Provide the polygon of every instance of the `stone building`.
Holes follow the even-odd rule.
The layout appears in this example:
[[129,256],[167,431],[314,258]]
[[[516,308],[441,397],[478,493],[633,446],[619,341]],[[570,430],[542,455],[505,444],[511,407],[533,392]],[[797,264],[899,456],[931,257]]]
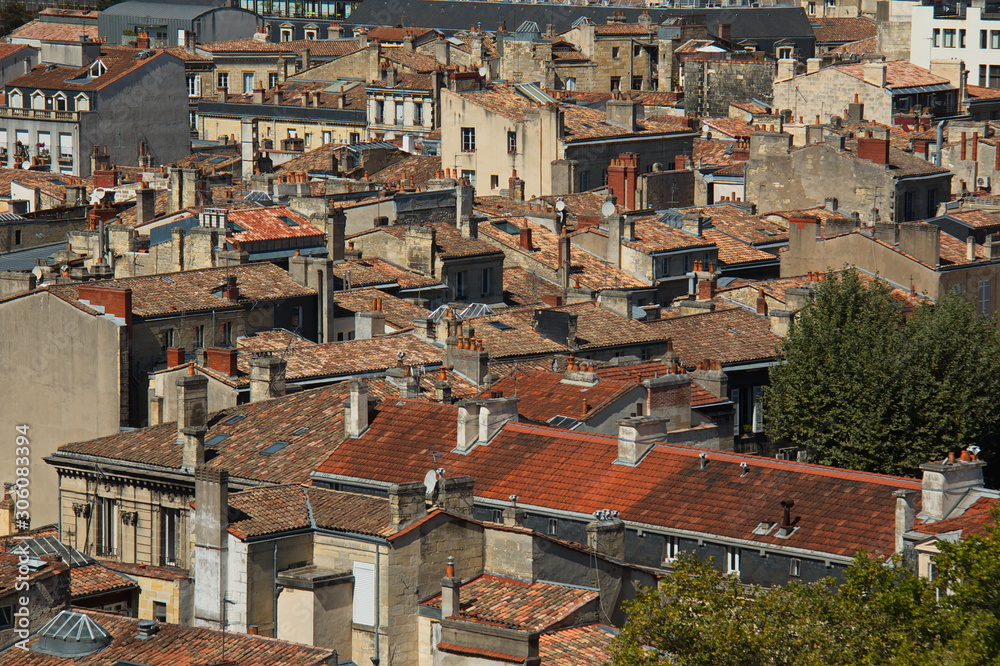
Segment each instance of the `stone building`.
[[752,99],[770,101],[773,96],[774,75],[776,66],[774,60],[733,55],[724,58],[694,57],[683,57],[684,110],[687,115],[702,116],[724,116],[728,113],[730,103],[736,100]]
[[[0,626],[0,651],[28,638],[30,632],[42,626],[61,611],[70,606],[70,567],[56,558],[41,558],[33,556],[25,549],[14,547],[7,550],[0,550],[0,580],[4,580],[4,591],[0,593],[0,607],[3,611],[3,622]],[[19,589],[18,581],[28,584],[26,589]],[[21,625],[21,618],[27,619],[27,625]]]
[[793,148],[789,133],[755,132],[750,138],[750,159],[746,167],[746,197],[763,212],[799,209],[823,204],[826,198],[836,198],[837,209],[846,215],[869,222],[900,222],[917,220],[936,215],[939,203],[950,199],[951,172],[890,146],[888,138],[860,137],[852,140],[838,134],[828,133],[824,139],[818,131],[806,146]]

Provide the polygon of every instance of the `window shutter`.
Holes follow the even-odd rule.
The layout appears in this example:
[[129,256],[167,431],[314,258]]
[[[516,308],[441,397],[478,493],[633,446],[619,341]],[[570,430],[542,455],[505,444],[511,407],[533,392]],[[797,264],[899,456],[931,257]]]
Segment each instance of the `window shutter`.
[[363,625],[374,626],[375,622],[375,579],[374,564],[355,562],[353,566],[354,584],[353,609],[353,619],[354,623]]

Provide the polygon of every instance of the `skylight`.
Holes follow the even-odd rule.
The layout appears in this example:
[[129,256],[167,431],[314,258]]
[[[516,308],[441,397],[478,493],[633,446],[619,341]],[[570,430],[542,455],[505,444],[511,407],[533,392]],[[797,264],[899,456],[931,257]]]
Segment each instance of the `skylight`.
[[284,222],[287,226],[291,227],[295,227],[299,226],[297,222],[286,216],[280,216],[279,219]]
[[231,436],[229,433],[218,433],[209,438],[205,443],[205,447],[215,447],[223,441]]
[[515,225],[509,222],[505,221],[495,221],[491,223],[491,224],[498,229],[507,233],[511,235],[519,235],[520,229]]
[[305,433],[308,432],[309,428],[304,426],[297,428],[292,432],[292,435],[300,435]]
[[513,327],[505,323],[498,321],[492,321],[487,323],[497,329],[502,331],[513,330]]
[[173,284],[174,282],[171,278],[165,277],[161,277],[160,279],[164,282],[169,284]]
[[270,456],[282,450],[291,444],[288,441],[276,440],[273,444],[267,447],[260,452],[263,456]]
[[222,422],[228,424],[233,424],[238,422],[246,418],[246,414],[236,414],[231,416]]

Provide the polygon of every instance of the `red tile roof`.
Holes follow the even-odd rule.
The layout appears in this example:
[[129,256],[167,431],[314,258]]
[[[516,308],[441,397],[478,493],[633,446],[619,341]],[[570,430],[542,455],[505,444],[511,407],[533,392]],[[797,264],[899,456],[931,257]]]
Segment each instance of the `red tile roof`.
[[[242,306],[251,301],[268,301],[300,296],[313,296],[316,292],[293,281],[286,271],[272,264],[264,262],[221,268],[202,269],[140,277],[112,279],[100,282],[100,287],[131,288],[133,313],[138,316],[150,316],[212,310],[233,307],[233,303],[224,298],[220,291],[228,276],[236,276],[241,298],[235,303]],[[67,301],[77,301],[78,284],[65,285],[54,285],[48,288],[51,293]]]
[[996,99],[1000,98],[1000,89],[993,88],[973,85],[967,85],[967,91],[970,97],[977,99]]
[[255,53],[268,52],[277,54],[290,53],[300,54],[308,48],[312,57],[338,57],[356,52],[362,49],[359,39],[318,40],[298,40],[278,43],[264,42],[251,38],[242,38],[233,40],[198,44],[198,49],[214,54],[251,52]]
[[515,305],[523,305],[540,304],[545,297],[563,296],[563,290],[557,285],[549,281],[540,278],[532,272],[520,267],[505,267],[503,275],[504,302]]
[[707,206],[678,209],[682,212],[697,212],[709,218],[708,224],[713,229],[745,243],[755,245],[776,243],[788,240],[788,234],[787,227],[771,221],[764,216],[755,215],[737,206],[726,204],[717,204]]
[[[518,495],[520,505],[570,511],[584,518],[599,509],[618,509],[623,520],[662,528],[714,535],[788,549],[799,548],[847,557],[862,549],[885,555],[894,552],[895,489],[920,490],[920,481],[738,454],[710,451],[703,470],[699,459],[704,450],[676,445],[656,445],[636,468],[617,464],[617,438],[524,424],[506,424],[488,446],[477,446],[465,455],[451,452],[457,429],[457,408],[407,400],[383,402],[379,414],[362,438],[346,440],[318,469],[320,473],[383,482],[403,482],[421,478],[427,469],[429,450],[440,454],[436,461],[451,476],[470,475],[475,479],[475,496],[505,502],[512,493]],[[764,534],[755,533],[762,522],[776,523],[783,518],[779,500],[795,500],[792,516],[796,529],[787,539],[776,534],[775,526]]]
[[404,289],[435,286],[439,284],[438,280],[412,272],[394,265],[380,258],[374,257],[351,259],[334,265],[333,272],[345,287],[349,285],[353,288],[397,284]]
[[997,211],[977,210],[968,210],[964,211],[950,212],[947,215],[975,228],[979,228],[990,227],[1000,225],[1000,215]]
[[284,206],[236,209],[228,211],[228,220],[233,225],[237,225],[242,231],[234,231],[229,238],[238,242],[247,242],[297,238],[313,238],[318,246],[324,243],[325,235],[322,230],[312,225],[306,217]]
[[29,72],[8,81],[6,85],[8,89],[15,87],[73,91],[101,90],[157,60],[176,57],[162,51],[149,58],[137,60],[129,56],[118,58],[110,56],[99,58],[107,68],[103,74],[92,78],[88,76],[92,65],[81,67],[73,67],[38,65]]
[[652,34],[655,30],[646,27],[638,23],[609,23],[607,24],[598,24],[594,26],[595,35],[647,35]]
[[860,40],[843,44],[831,50],[830,54],[859,55],[863,55],[873,53],[877,53],[878,49],[877,44],[877,38],[873,36]]
[[10,39],[35,40],[61,42],[80,43],[80,35],[86,35],[91,39],[96,41],[98,37],[98,26],[93,23],[67,23],[53,22],[37,19],[29,22],[17,28],[6,37]]
[[237,517],[230,522],[228,531],[239,538],[244,539],[309,528],[318,528],[374,536],[387,536],[395,532],[389,525],[389,504],[387,499],[374,496],[291,484],[247,489],[229,496],[229,506],[237,511]]
[[611,661],[612,657],[611,643],[619,631],[610,626],[597,624],[559,629],[543,633],[539,639],[539,650],[543,663],[547,666],[603,666]]
[[106,594],[112,592],[118,592],[128,589],[138,589],[139,585],[132,579],[114,571],[100,563],[71,568],[70,572],[70,581],[71,595],[74,601],[84,597]]
[[702,118],[701,122],[703,126],[729,137],[738,138],[749,138],[750,134],[754,131],[754,126],[738,118],[727,118]]
[[[343,438],[343,403],[350,391],[344,383],[293,394],[281,399],[250,403],[211,414],[206,442],[212,441],[215,435],[229,435],[208,448],[216,453],[205,465],[228,470],[234,479],[246,479],[276,483],[299,483],[308,481],[309,472],[324,460]],[[64,445],[54,454],[55,458],[74,453],[97,457],[139,463],[174,470],[181,468],[183,452],[177,442],[177,423],[167,423],[96,439]],[[288,446],[271,456],[260,453],[278,440],[291,442]],[[225,422],[236,414],[242,414],[246,417],[234,423]],[[301,428],[307,428],[300,435],[292,434]]]
[[771,332],[769,319],[739,308],[734,308],[705,314],[665,319],[645,324],[664,339],[673,339],[674,349],[680,356],[684,365],[691,366],[704,359],[718,360],[724,363],[736,363],[774,358],[782,341],[781,337]]
[[145,577],[170,581],[174,581],[185,580],[189,578],[189,571],[181,568],[165,566],[153,566],[142,563],[128,563],[109,561],[101,562],[106,568],[126,574],[135,577]]
[[441,168],[441,156],[417,155],[407,155],[397,162],[384,168],[370,175],[370,180],[389,186],[391,185],[405,187],[426,188],[428,180],[435,178],[437,173]]
[[[948,84],[949,80],[932,73],[928,70],[907,61],[890,61],[884,63],[886,67],[886,89],[893,89],[942,84]],[[864,80],[863,64],[859,64],[835,65],[836,69],[857,79]]]
[[377,298],[381,299],[381,308],[385,315],[387,324],[398,331],[413,328],[413,320],[418,317],[425,317],[430,314],[429,310],[377,289],[368,288],[345,291],[336,291],[334,297],[335,303],[338,307],[354,313],[371,311],[373,299]]
[[[158,631],[150,638],[139,638],[139,620],[86,609],[74,609],[74,612],[85,615],[105,629],[113,638],[111,644],[99,651],[88,656],[74,658],[71,663],[81,666],[103,666],[123,662],[141,663],[147,666],[197,666],[210,663],[216,663],[225,643],[226,664],[239,664],[247,666],[261,666],[279,664],[283,666],[323,666],[336,654],[333,650],[318,648],[257,635],[229,632],[164,623],[157,623]],[[11,649],[0,654],[0,664],[24,666],[66,666],[67,658],[47,655],[29,650]],[[37,639],[37,635],[31,639],[32,645]]]
[[960,515],[937,521],[931,521],[925,520],[917,521],[913,528],[914,531],[930,535],[940,535],[952,532],[958,531],[961,539],[973,534],[984,536],[986,525],[996,525],[992,515],[992,510],[1000,505],[1000,499],[993,497],[980,497]]
[[520,400],[518,410],[523,417],[544,424],[551,418],[558,415],[567,416],[580,420],[585,420],[597,414],[637,386],[638,382],[634,380],[603,379],[592,386],[564,383],[562,373],[536,370],[517,370],[495,383],[479,396],[488,399],[492,391],[502,391],[504,396],[517,396]]
[[[10,552],[0,552],[0,598],[6,598],[15,591],[18,581],[20,556]],[[34,570],[27,573],[28,584],[35,583],[66,572],[70,568],[66,564],[54,558],[42,557],[43,565]]]
[[814,19],[810,21],[817,43],[825,44],[832,43],[847,43],[875,37],[877,29],[874,21],[870,18],[858,16],[859,17],[832,18]]
[[[460,230],[452,224],[440,222],[430,222],[423,225],[435,229],[435,253],[442,258],[452,258],[495,255],[501,253],[492,245],[482,240],[463,236]],[[353,239],[375,234],[387,234],[401,240],[405,238],[407,225],[391,225],[372,229],[347,237]]]
[[[587,604],[597,600],[600,596],[597,590],[540,582],[526,582],[487,574],[483,574],[460,586],[460,612],[456,617],[466,620],[528,631],[541,631],[563,620]],[[437,608],[441,608],[441,595],[437,594],[421,605]]]

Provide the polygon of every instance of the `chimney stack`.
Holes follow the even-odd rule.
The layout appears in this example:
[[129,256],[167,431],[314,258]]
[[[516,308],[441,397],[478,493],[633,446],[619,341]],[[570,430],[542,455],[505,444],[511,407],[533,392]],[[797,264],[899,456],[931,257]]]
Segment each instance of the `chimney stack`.
[[426,499],[427,489],[423,482],[412,482],[399,484],[391,484],[388,491],[389,495],[390,525],[394,530],[400,530],[418,520],[426,515]]
[[382,309],[382,301],[381,297],[372,298],[371,310],[362,312],[355,313],[355,339],[368,339],[383,335],[386,333],[386,316]]
[[254,358],[250,361],[250,402],[256,402],[285,396],[285,383],[286,361],[278,357],[265,356]]
[[[177,443],[182,447],[182,471],[193,472],[197,466],[205,463],[204,446],[208,417],[208,377],[197,374],[187,374],[177,378],[176,382],[178,405],[177,427],[178,431]],[[189,370],[193,372],[193,365]]]
[[184,348],[172,347],[168,347],[166,351],[167,359],[167,367],[170,368],[182,365],[185,361],[185,357],[186,353]]
[[592,551],[604,556],[618,560],[623,560],[625,555],[625,526],[623,521],[617,517],[617,512],[603,511],[586,525],[588,540],[588,546]]
[[206,356],[206,364],[208,368],[230,377],[234,377],[238,374],[237,361],[237,350],[233,348],[208,348],[205,350]]
[[665,438],[669,419],[655,416],[638,416],[619,419],[618,442],[618,456],[616,462],[623,465],[634,466],[638,464],[653,447],[656,441],[661,441]]
[[350,393],[347,403],[348,407],[345,417],[345,430],[348,437],[356,438],[361,436],[367,429],[369,425],[369,393],[367,383],[362,380],[354,379],[349,383]]
[[195,610],[196,626],[217,629],[224,629],[226,614],[226,600],[228,572],[228,473],[224,470],[199,465],[195,471],[194,559],[195,597]]
[[447,560],[446,575],[441,581],[442,590],[441,613],[442,619],[448,618],[460,615],[461,611],[460,602],[460,593],[461,579],[455,575],[455,560],[454,556],[448,556]]
[[436,505],[442,509],[456,515],[467,517],[472,517],[474,500],[474,484],[472,476],[465,475],[453,477],[443,477],[438,480],[436,491]]
[[962,457],[956,457],[951,451],[943,461],[921,464],[920,468],[923,472],[922,484],[921,517],[937,520],[946,519],[969,491],[984,486],[983,471],[986,463],[978,459],[978,449],[972,449],[976,452],[964,451]]

